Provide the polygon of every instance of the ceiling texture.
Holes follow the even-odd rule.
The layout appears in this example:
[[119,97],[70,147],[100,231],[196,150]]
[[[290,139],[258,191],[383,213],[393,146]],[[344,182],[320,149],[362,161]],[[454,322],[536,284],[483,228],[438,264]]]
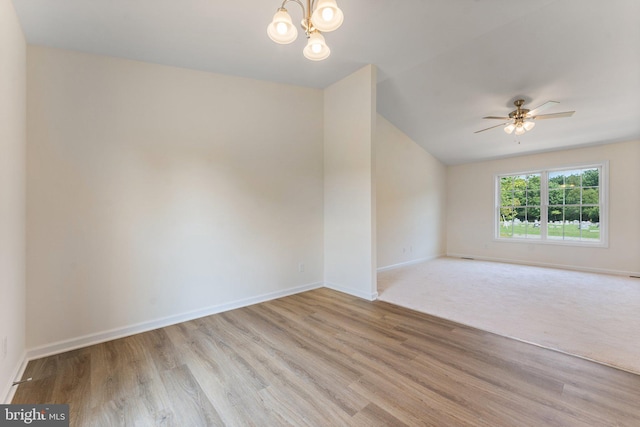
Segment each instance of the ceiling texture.
[[[450,165],[576,147],[640,139],[640,0],[337,0],[346,17],[341,28],[324,36],[333,53],[326,61],[310,62],[301,54],[306,42],[302,31],[291,45],[277,45],[268,38],[265,29],[282,0],[224,1],[212,0],[13,0],[28,43],[33,44],[322,89],[369,63],[378,67],[377,111],[442,162]],[[543,114],[576,110],[572,118],[540,121],[534,129],[521,136],[507,135],[500,127],[477,134],[473,132],[501,122],[481,119],[487,115],[504,116],[514,109],[513,100],[520,98],[526,101],[525,107],[531,109],[549,100],[561,102]],[[291,2],[287,7],[294,21],[302,20],[301,7]]]

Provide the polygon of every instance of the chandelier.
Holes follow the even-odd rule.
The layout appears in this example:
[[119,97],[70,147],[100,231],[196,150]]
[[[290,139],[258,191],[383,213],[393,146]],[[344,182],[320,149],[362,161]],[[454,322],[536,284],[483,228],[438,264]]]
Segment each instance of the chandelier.
[[308,59],[318,61],[326,59],[330,55],[330,51],[321,32],[333,31],[340,27],[343,21],[343,13],[334,0],[306,0],[306,8],[301,0],[284,0],[274,16],[272,21],[267,28],[267,35],[275,42],[281,44],[290,44],[297,38],[297,31],[287,10],[284,6],[291,1],[302,7],[304,17],[301,24],[308,40],[307,44],[303,51],[304,56]]

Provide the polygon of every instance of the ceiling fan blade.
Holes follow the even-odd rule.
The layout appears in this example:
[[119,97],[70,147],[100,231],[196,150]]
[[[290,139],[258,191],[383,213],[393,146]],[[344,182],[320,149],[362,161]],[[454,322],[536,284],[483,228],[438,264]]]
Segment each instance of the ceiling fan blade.
[[535,116],[542,111],[543,111],[560,103],[556,101],[548,101],[543,104],[530,111],[527,113],[527,117],[531,117]]
[[493,119],[504,120],[508,120],[512,119],[510,117],[492,116],[485,116],[487,117],[483,117],[483,119]]
[[530,117],[529,118],[537,120],[544,119],[550,119],[559,118],[570,117],[576,112],[574,111],[567,111],[569,112],[564,112],[549,114],[541,115]]
[[508,124],[510,122],[506,122],[501,124],[500,124],[487,128],[477,131],[473,132],[475,133],[478,133],[498,127],[503,126]]

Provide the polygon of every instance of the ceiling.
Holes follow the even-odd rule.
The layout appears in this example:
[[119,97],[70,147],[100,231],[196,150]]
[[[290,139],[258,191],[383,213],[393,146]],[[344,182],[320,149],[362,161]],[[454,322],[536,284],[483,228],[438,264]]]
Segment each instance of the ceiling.
[[[13,0],[28,43],[323,89],[370,62],[378,67],[377,111],[444,163],[455,164],[596,144],[640,140],[640,0],[337,0],[346,17],[341,29],[324,35],[333,53],[325,62],[311,62],[301,55],[306,40],[301,33],[292,45],[277,45],[268,38],[265,29],[282,0],[238,1],[196,0]],[[552,99],[561,103],[544,113],[577,110],[572,118],[540,121],[533,130],[517,138],[496,128],[479,134],[473,132],[501,122],[481,119],[487,115],[506,116],[513,108],[513,100],[522,97],[530,109]],[[287,7],[295,22],[303,17],[300,8],[291,2]]]

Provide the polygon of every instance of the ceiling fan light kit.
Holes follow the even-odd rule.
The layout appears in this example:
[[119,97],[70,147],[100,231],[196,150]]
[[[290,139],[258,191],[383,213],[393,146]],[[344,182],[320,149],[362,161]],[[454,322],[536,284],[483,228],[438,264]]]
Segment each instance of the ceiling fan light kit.
[[516,135],[523,135],[526,131],[530,131],[536,124],[532,121],[523,121],[525,122],[514,124],[516,123],[511,123],[504,127],[504,131],[508,134],[512,134],[514,130]]
[[576,112],[572,111],[542,115],[538,113],[560,103],[556,101],[549,101],[532,110],[522,108],[525,102],[522,98],[513,102],[517,109],[509,113],[508,117],[494,116],[482,117],[486,119],[507,120],[507,122],[474,132],[478,133],[498,127],[502,126],[505,133],[510,134],[514,133],[519,136],[533,129],[536,125],[534,120],[570,117]]
[[308,40],[307,44],[303,51],[304,56],[309,60],[318,61],[325,59],[330,55],[330,51],[321,32],[328,32],[336,30],[342,25],[344,18],[343,12],[337,5],[336,0],[306,0],[306,8],[301,0],[284,0],[274,16],[272,21],[267,28],[267,35],[275,42],[281,44],[289,44],[297,38],[297,31],[285,6],[289,2],[297,3],[302,9],[304,18],[300,24]]

